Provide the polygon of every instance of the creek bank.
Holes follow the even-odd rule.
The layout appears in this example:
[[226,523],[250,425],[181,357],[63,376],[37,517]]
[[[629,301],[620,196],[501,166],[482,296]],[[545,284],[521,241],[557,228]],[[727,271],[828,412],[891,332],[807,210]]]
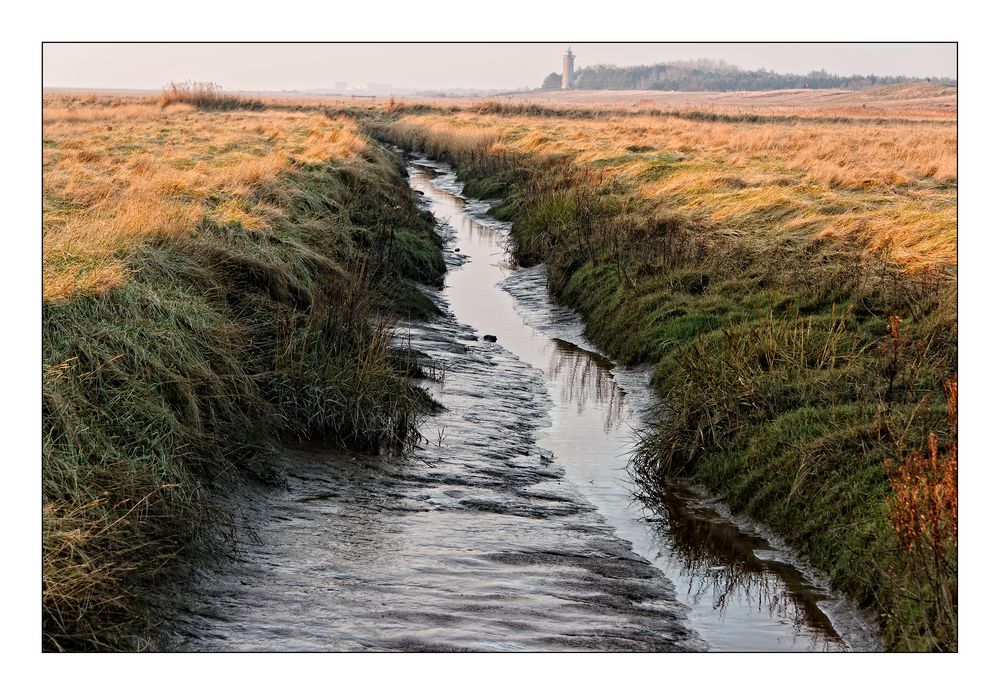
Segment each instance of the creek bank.
[[412,360],[390,344],[386,315],[427,315],[436,309],[411,282],[436,280],[444,270],[439,239],[412,199],[401,160],[376,143],[368,142],[362,157],[289,167],[261,196],[284,214],[271,228],[251,230],[206,219],[183,238],[153,239],[128,257],[129,280],[110,291],[78,295],[43,304],[43,649],[76,651],[148,648],[156,635],[146,608],[155,587],[171,575],[179,556],[232,527],[215,501],[219,493],[252,480],[275,481],[281,479],[270,460],[281,439],[311,438],[363,450],[410,444],[419,418],[431,403],[410,381]]
[[[537,441],[549,421],[550,397],[541,382],[541,372],[497,343],[478,341],[469,326],[460,324],[441,290],[424,289],[440,311],[426,322],[399,324],[396,339],[419,356],[424,373],[437,376],[420,383],[443,408],[423,423],[421,443],[406,457],[350,454],[317,446],[286,447],[273,461],[288,485],[232,491],[230,512],[257,537],[237,538],[228,557],[191,567],[184,592],[168,591],[157,598],[168,649],[189,651],[412,651],[690,651],[708,646],[686,625],[686,612],[662,573],[634,553],[565,476],[565,471]],[[446,251],[450,284],[468,259]]]
[[[494,651],[540,650],[658,651],[714,649],[866,649],[864,634],[830,626],[831,595],[799,572],[783,550],[688,501],[671,506],[672,515],[645,510],[622,485],[629,417],[651,397],[645,372],[618,368],[589,347],[575,314],[546,301],[544,267],[510,270],[501,253],[508,229],[485,215],[487,204],[453,197],[459,182],[433,162],[419,161],[411,169],[411,181],[445,221],[438,229],[446,244],[461,236],[466,253],[444,252],[449,271],[443,289],[423,288],[439,311],[427,322],[399,324],[396,341],[407,346],[428,379],[420,382],[442,407],[422,424],[422,442],[406,457],[351,454],[314,445],[288,447],[273,460],[287,485],[231,487],[226,494],[235,529],[254,529],[233,541],[226,556],[191,566],[185,590],[165,592],[158,599],[170,650]],[[476,339],[484,325],[497,326],[497,344]],[[740,548],[737,562],[728,546]]]
[[[502,139],[453,137],[445,130],[385,119],[372,127],[386,141],[448,162],[456,168],[468,194],[498,196],[492,212],[513,222],[512,251],[519,263],[546,263],[547,285],[555,298],[583,315],[587,337],[606,354],[626,364],[654,363],[656,389],[665,401],[648,428],[634,468],[655,497],[666,480],[681,473],[708,487],[733,509],[767,523],[843,590],[879,616],[889,649],[934,649],[938,638],[921,626],[914,596],[931,589],[915,586],[903,591],[889,577],[905,576],[907,563],[887,516],[888,461],[902,461],[906,451],[922,450],[931,431],[950,442],[943,384],[957,366],[954,283],[942,275],[908,276],[886,261],[845,246],[834,247],[822,241],[780,250],[716,234],[615,186],[596,166],[568,164],[566,158],[543,158],[511,148]],[[888,317],[903,316],[900,339],[886,329]]]

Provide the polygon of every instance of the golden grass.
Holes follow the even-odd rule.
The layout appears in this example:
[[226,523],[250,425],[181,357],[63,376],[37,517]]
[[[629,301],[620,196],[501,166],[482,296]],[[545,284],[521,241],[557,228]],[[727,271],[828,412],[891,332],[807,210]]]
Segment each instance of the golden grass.
[[92,99],[48,98],[43,107],[43,296],[46,301],[60,300],[78,292],[103,292],[125,280],[127,255],[139,244],[153,239],[189,236],[205,218],[254,230],[266,227],[281,213],[265,201],[279,184],[283,173],[295,167],[357,157],[367,143],[350,120],[331,120],[319,114],[284,111],[205,113],[183,103],[161,107],[150,99]]
[[[515,107],[528,104],[566,110],[625,111],[636,113],[659,111],[697,112],[725,115],[747,115],[819,118],[858,118],[871,119],[954,120],[957,107],[957,87],[931,83],[911,83],[885,86],[858,92],[840,89],[800,89],[730,92],[679,92],[619,90],[559,90],[521,93],[498,97],[492,101]],[[470,100],[441,100],[427,100],[440,105],[451,104],[466,108],[475,104]],[[401,99],[396,100],[405,103],[417,98]]]
[[885,249],[909,271],[955,265],[957,238],[957,134],[955,120],[874,122],[870,119],[808,120],[769,122],[714,122],[673,116],[617,115],[600,118],[510,115],[462,111],[455,113],[414,114],[401,117],[396,128],[416,128],[460,150],[482,148],[564,156],[606,180],[617,179],[642,196],[689,215],[703,223],[707,229],[767,237],[830,238],[861,242],[873,251]]

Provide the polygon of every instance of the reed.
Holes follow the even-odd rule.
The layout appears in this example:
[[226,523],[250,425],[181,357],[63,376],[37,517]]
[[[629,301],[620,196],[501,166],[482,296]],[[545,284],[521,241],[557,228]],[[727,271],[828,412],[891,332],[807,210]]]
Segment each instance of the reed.
[[171,82],[165,86],[160,96],[159,102],[161,106],[169,106],[175,104],[189,104],[203,110],[218,110],[222,111],[237,110],[261,110],[265,108],[264,102],[258,99],[249,98],[225,91],[221,85],[211,82],[184,81],[186,82]]

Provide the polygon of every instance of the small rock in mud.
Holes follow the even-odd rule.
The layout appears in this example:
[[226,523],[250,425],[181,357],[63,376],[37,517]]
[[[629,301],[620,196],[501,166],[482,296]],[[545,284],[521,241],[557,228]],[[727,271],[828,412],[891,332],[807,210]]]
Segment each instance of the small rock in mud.
[[483,340],[487,342],[495,342],[497,341],[497,337],[495,335],[487,334],[483,336]]
[[455,253],[459,253],[460,252],[460,248],[455,248],[454,251]]

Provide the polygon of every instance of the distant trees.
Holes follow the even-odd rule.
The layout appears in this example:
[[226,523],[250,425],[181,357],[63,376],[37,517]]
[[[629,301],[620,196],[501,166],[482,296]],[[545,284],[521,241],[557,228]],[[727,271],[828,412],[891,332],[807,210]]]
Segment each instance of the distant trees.
[[542,89],[547,90],[556,89],[560,89],[562,84],[562,77],[560,73],[552,72],[543,80]]
[[[882,85],[919,81],[914,77],[866,75],[839,76],[821,70],[802,75],[777,73],[771,70],[745,70],[724,61],[703,59],[697,60],[625,67],[602,64],[581,68],[575,71],[574,88],[579,89],[592,89],[686,91],[756,91],[776,89],[815,88],[861,89]],[[555,89],[561,87],[561,75],[552,72],[543,82],[542,89]],[[943,78],[926,78],[930,81],[954,85],[954,80]]]

